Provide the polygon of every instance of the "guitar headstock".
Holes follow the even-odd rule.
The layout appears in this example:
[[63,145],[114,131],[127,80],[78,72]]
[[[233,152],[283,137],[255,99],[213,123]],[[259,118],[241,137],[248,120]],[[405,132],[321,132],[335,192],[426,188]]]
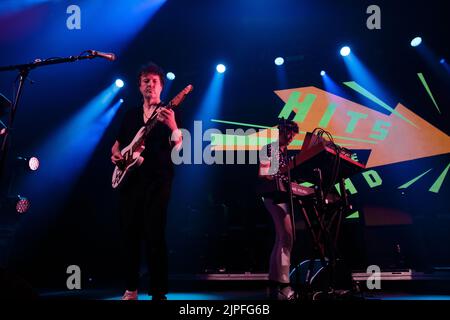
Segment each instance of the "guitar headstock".
[[190,84],[187,86],[180,92],[169,102],[168,107],[171,108],[177,107],[184,99],[188,93],[189,94],[193,90],[193,86]]

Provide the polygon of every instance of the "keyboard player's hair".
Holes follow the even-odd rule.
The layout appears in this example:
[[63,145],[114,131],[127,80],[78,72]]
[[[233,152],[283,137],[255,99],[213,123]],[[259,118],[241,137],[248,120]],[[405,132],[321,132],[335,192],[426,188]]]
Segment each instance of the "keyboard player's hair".
[[285,129],[292,132],[297,133],[299,132],[299,128],[297,123],[291,120],[280,118],[279,120],[278,129],[281,131]]

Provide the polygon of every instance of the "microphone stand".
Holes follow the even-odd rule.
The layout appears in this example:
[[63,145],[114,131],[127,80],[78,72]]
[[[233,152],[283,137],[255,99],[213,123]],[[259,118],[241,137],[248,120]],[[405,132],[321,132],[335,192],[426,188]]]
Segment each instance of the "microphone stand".
[[0,66],[0,72],[6,71],[19,70],[19,82],[18,89],[14,98],[9,116],[9,120],[3,138],[0,151],[0,183],[3,177],[7,156],[8,150],[10,146],[11,135],[13,130],[13,125],[19,101],[23,91],[24,84],[31,70],[39,67],[48,65],[72,62],[87,59],[92,59],[99,56],[93,53],[88,55],[83,55],[83,53],[77,56],[71,56],[63,58],[52,58],[43,60],[37,59],[31,63],[14,65],[4,66]]

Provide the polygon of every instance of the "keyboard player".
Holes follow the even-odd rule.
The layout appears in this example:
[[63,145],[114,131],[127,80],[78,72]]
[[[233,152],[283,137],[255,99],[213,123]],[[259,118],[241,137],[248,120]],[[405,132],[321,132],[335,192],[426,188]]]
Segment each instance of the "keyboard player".
[[[293,233],[290,209],[290,204],[286,202],[279,203],[270,197],[263,197],[265,207],[272,217],[275,229],[275,241],[270,258],[269,266],[270,298],[280,300],[290,300],[295,299],[295,291],[291,288],[289,279],[291,253],[293,245]],[[287,173],[282,174],[280,170],[288,165],[287,148],[292,141],[294,137],[299,131],[298,125],[292,121],[282,119],[278,126],[279,132],[279,140],[264,147],[266,152],[261,152],[259,168],[259,172],[260,184],[271,183],[275,179],[279,179],[288,180]],[[278,170],[273,168],[273,162],[278,161]]]

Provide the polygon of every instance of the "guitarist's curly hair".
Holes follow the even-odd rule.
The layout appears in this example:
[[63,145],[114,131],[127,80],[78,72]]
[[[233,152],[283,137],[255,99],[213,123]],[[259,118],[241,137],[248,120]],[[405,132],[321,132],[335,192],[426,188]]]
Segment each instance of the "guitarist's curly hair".
[[164,88],[165,80],[164,73],[163,69],[156,64],[152,62],[149,62],[141,67],[139,71],[138,78],[138,83],[140,86],[141,77],[142,75],[151,74],[155,74],[159,76],[162,87]]

